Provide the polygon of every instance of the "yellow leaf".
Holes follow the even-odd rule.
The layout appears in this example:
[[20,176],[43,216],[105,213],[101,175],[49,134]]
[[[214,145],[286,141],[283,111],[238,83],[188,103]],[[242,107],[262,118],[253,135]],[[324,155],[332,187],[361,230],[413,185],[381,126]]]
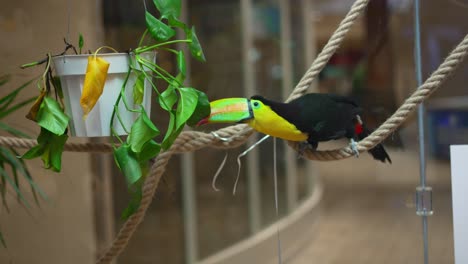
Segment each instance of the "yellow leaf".
[[36,121],[37,114],[42,103],[47,93],[45,90],[42,90],[40,94],[31,108],[26,117],[27,118],[33,121]]
[[80,104],[83,110],[85,119],[88,114],[93,108],[101,95],[102,94],[106,79],[109,66],[109,63],[103,59],[96,56],[88,56],[88,63],[84,83],[83,89],[80,101]]

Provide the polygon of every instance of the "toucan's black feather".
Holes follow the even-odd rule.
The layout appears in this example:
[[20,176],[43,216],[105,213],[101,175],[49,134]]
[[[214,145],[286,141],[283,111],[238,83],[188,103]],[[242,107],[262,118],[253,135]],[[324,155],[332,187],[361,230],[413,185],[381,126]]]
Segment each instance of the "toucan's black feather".
[[[250,99],[259,100],[268,106],[275,112],[289,122],[293,124],[301,131],[308,134],[308,141],[312,146],[316,147],[319,142],[343,138],[356,139],[361,139],[368,135],[368,131],[364,126],[360,134],[356,133],[357,116],[363,111],[351,98],[331,94],[311,93],[300,97],[288,103],[282,103],[269,100],[261,96],[254,96]],[[383,161],[387,160],[391,163],[390,159],[382,145],[378,145],[369,151],[375,159]]]

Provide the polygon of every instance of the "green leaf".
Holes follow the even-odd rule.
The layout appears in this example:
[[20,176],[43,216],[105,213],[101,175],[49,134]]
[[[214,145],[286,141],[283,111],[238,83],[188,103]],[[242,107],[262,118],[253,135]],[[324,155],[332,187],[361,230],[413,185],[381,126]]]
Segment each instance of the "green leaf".
[[[14,100],[19,93],[36,79],[32,79],[22,85],[0,99],[0,112],[1,112],[5,111],[8,107]],[[4,84],[9,81],[9,79],[8,75],[6,75],[0,77],[0,86]]]
[[161,148],[165,150],[169,149],[175,140],[182,131],[183,130],[183,126],[182,126],[178,129],[177,130],[175,126],[176,122],[176,115],[173,111],[169,113],[170,115],[170,119],[167,132],[166,133],[162,143]]
[[165,110],[167,111],[171,111],[175,103],[177,102],[178,98],[177,94],[174,87],[173,86],[169,86],[158,98],[160,106]]
[[169,16],[168,18],[168,22],[170,26],[175,27],[177,27],[183,29],[185,32],[188,28],[187,25],[183,22],[181,21],[177,18],[173,16]]
[[191,116],[187,121],[187,125],[191,126],[195,126],[199,121],[206,117],[210,115],[211,110],[210,105],[210,103],[206,94],[202,92],[197,90],[198,96],[198,101],[195,110]]
[[0,241],[3,247],[6,248],[7,248],[6,242],[3,236],[2,232],[0,232]]
[[185,78],[186,75],[186,63],[184,54],[182,50],[177,53],[177,65],[180,72]]
[[36,145],[30,149],[20,157],[23,159],[32,159],[41,156],[45,151],[45,146],[43,145]]
[[131,147],[127,144],[123,144],[118,148],[114,151],[114,158],[119,168],[122,172],[127,182],[128,186],[132,186],[136,182],[142,177],[142,174],[140,166],[135,153],[131,151]]
[[180,94],[180,99],[177,106],[176,117],[176,130],[177,130],[184,125],[187,120],[191,117],[197,105],[198,99],[198,93],[196,89],[192,88],[179,88],[178,90]]
[[192,29],[186,32],[187,36],[187,38],[191,40],[191,43],[189,43],[189,48],[191,53],[194,58],[202,62],[204,62],[206,61],[205,56],[195,31],[195,27],[192,27]]
[[4,85],[5,84],[9,81],[10,81],[11,77],[10,75],[6,74],[5,75],[1,75],[0,78],[0,86]]
[[6,109],[0,110],[0,119],[4,118],[5,117],[19,109],[26,105],[28,105],[32,102],[36,100],[36,98],[32,98],[25,100],[21,102],[17,103],[8,109]]
[[63,111],[58,103],[53,99],[47,96],[46,96],[39,109],[37,116],[37,122],[40,126],[57,135],[62,135],[65,131],[68,125],[69,118]]
[[13,135],[19,137],[30,138],[32,137],[28,135],[19,130],[16,129],[2,122],[0,122],[0,129],[5,131]]
[[181,0],[153,0],[154,3],[161,15],[161,18],[168,18],[172,16],[176,18],[179,18],[181,13]]
[[58,135],[53,135],[53,139],[50,143],[49,152],[50,152],[48,156],[49,156],[50,161],[49,163],[51,167],[50,167],[53,171],[58,172],[62,171],[61,170],[61,160],[64,147],[65,144],[68,138],[68,135],[64,135],[56,136]]
[[[7,191],[6,190],[7,187],[5,177],[0,177],[1,181],[0,188],[0,192],[2,197],[2,201],[4,208],[8,211],[6,212],[10,212],[9,209],[7,202],[6,195]],[[4,170],[4,162],[3,157],[0,157],[0,168],[3,168]]]
[[62,88],[61,84],[60,77],[54,76],[52,79],[52,83],[58,96],[59,96],[59,98],[63,99],[64,97]]
[[[35,183],[23,159],[15,159],[20,163],[14,163],[12,169],[18,170],[23,174],[25,179],[27,180],[31,188],[32,193],[34,198],[37,205],[39,205],[39,202],[37,196],[36,191],[41,195],[42,199],[43,199],[47,201],[48,199],[47,195],[43,192],[41,188]],[[18,152],[14,149],[10,148],[11,152],[15,155],[15,158],[20,156]]]
[[141,203],[142,195],[141,187],[136,190],[130,193],[131,197],[130,201],[128,205],[124,210],[121,215],[121,219],[124,220],[126,220],[137,211]]
[[79,53],[81,54],[82,49],[84,45],[84,39],[82,34],[80,32],[79,35],[79,39],[78,43],[79,49]]
[[15,183],[4,169],[5,168],[0,167],[0,173],[3,177],[10,185],[15,191],[18,194],[19,198],[24,205],[29,208],[30,207],[29,204],[23,195],[19,188]]
[[161,21],[157,19],[152,15],[148,12],[146,12],[146,22],[147,28],[150,33],[155,40],[160,41],[165,41],[169,39],[175,35],[175,31],[170,27]]
[[[20,188],[21,188],[19,181],[17,170],[15,169],[14,165],[10,163],[10,167],[13,174],[13,178],[15,183],[18,187],[18,188],[21,192]],[[17,197],[18,201],[20,201],[20,195],[18,192]]]
[[140,104],[143,102],[144,92],[145,74],[142,72],[140,72],[133,86],[133,96],[134,104]]
[[131,131],[127,141],[131,147],[131,150],[136,153],[141,152],[143,145],[161,133],[152,122],[147,115],[145,111],[143,111],[131,127]]
[[141,151],[138,155],[138,159],[141,161],[146,161],[155,157],[158,155],[161,149],[161,145],[156,142],[157,141],[151,140],[149,141],[143,145],[143,147]]
[[[61,159],[64,147],[65,144],[68,138],[67,134],[58,136],[44,128],[41,128],[41,132],[37,139],[38,145],[33,147],[20,157],[26,159],[31,159],[40,156],[43,161],[45,169],[50,169],[56,172],[61,172]],[[27,175],[29,173],[22,171],[23,174]]]

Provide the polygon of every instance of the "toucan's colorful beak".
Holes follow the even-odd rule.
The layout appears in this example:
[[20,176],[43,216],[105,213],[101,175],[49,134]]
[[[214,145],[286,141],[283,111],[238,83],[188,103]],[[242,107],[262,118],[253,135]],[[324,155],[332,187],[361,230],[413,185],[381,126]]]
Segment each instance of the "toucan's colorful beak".
[[253,114],[252,110],[250,106],[249,99],[245,98],[226,98],[214,101],[210,103],[211,112],[210,116],[203,119],[197,123],[197,126],[210,123],[235,123],[243,121],[249,119],[253,118]]

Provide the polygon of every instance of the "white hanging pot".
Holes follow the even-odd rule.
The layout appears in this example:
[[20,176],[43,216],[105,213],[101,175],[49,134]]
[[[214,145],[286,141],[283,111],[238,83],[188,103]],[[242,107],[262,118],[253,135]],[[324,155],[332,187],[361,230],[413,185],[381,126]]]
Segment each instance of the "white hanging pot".
[[[110,63],[104,88],[101,96],[94,107],[88,115],[86,119],[83,119],[83,112],[80,103],[89,55],[67,55],[55,57],[53,59],[56,74],[60,79],[65,102],[65,112],[70,118],[70,128],[72,136],[83,137],[98,137],[111,135],[110,126],[110,121],[115,104],[125,80],[129,67],[129,55],[134,63],[136,59],[127,53],[98,54],[98,56]],[[121,120],[126,128],[129,129],[138,116],[138,113],[134,113],[127,110],[121,99],[118,106]],[[133,102],[133,86],[137,78],[136,74],[132,72],[126,84],[125,91],[126,100],[132,109],[138,108]],[[151,105],[151,85],[149,80],[145,80],[143,102],[142,104],[149,116]],[[127,134],[115,116],[113,124],[114,131],[118,134],[123,135]],[[140,55],[146,59],[154,62],[156,57],[154,52],[147,52]]]

